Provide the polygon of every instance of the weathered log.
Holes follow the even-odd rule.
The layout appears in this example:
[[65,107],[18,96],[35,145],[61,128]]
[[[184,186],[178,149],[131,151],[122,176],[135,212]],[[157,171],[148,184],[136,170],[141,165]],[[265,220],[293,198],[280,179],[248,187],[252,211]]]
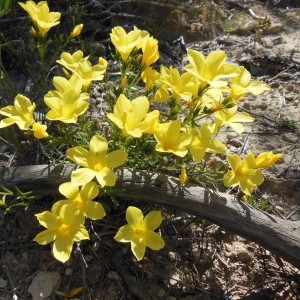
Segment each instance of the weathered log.
[[[211,190],[200,187],[192,183],[187,183],[184,187],[180,186],[178,179],[170,176],[152,173],[145,171],[122,168],[117,171],[116,196],[121,197],[119,199],[145,201],[160,204],[175,208],[213,222],[231,231],[259,244],[294,265],[300,268],[300,229],[299,222],[288,221],[254,208],[243,202],[239,201],[232,196],[224,193],[218,193]],[[33,190],[36,195],[48,195],[58,193],[58,185],[70,179],[70,174],[74,167],[72,166],[62,166],[52,167],[45,165],[37,166],[25,166],[6,168],[0,169],[0,184],[9,188],[13,186],[17,186],[23,191]]]

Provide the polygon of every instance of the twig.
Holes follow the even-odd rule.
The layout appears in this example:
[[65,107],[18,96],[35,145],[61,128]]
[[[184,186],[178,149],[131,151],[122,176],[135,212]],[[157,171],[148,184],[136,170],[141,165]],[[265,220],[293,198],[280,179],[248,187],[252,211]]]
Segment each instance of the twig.
[[16,292],[16,287],[15,289],[14,284],[10,273],[6,264],[4,264],[3,268],[6,274],[12,289],[13,295],[12,299],[14,300],[18,300],[19,298]]
[[117,271],[124,281],[124,282],[130,293],[139,299],[144,300],[151,300],[150,296],[147,293],[142,287],[140,287],[138,283],[129,272],[125,264],[120,262],[120,258],[117,257],[119,256],[112,256],[112,261]]

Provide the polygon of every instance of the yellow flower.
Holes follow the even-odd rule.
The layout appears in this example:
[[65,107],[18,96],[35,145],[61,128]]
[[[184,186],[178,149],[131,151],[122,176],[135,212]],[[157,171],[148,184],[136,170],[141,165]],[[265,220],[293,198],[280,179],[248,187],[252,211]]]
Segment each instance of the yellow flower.
[[240,134],[245,130],[244,126],[238,122],[253,122],[255,119],[247,113],[243,112],[237,112],[236,113],[238,106],[236,105],[231,108],[220,110],[214,113],[214,122],[220,127],[225,125],[229,125],[233,130]]
[[19,94],[15,97],[14,104],[15,105],[10,105],[0,109],[0,114],[8,118],[6,118],[1,120],[0,123],[0,128],[2,128],[15,124],[22,130],[28,130],[31,125],[35,122],[33,117],[33,113],[36,107],[35,103],[31,103],[30,99],[20,94]]
[[83,60],[87,60],[89,58],[87,57],[83,57],[83,52],[80,50],[79,50],[71,54],[67,52],[63,52],[60,57],[60,60],[57,60],[56,62],[64,66],[70,70],[73,71],[74,69],[77,70],[80,62]]
[[115,46],[116,50],[121,56],[122,60],[125,62],[128,58],[133,49],[138,49],[142,47],[143,39],[149,37],[149,32],[140,30],[136,27],[133,28],[135,29],[127,33],[121,26],[117,26],[112,29],[110,36],[112,44]]
[[141,127],[140,127],[143,133],[151,134],[155,134],[159,129],[159,118],[160,114],[159,110],[154,110],[149,113],[146,114],[145,118],[141,123]]
[[247,93],[250,93],[254,95],[259,95],[265,91],[269,90],[270,88],[269,86],[265,84],[260,81],[251,81],[251,75],[249,71],[244,67],[240,66],[236,68],[236,71],[238,75],[231,78],[230,77],[231,89],[229,96],[233,99],[236,100],[240,100],[245,97],[243,96]]
[[127,99],[125,95],[121,94],[118,98],[114,107],[113,115],[112,113],[107,114],[108,119],[109,119],[121,129],[124,136],[141,137],[142,135],[142,127],[141,129],[142,122],[145,118],[149,107],[149,102],[147,97],[139,97],[132,100]]
[[61,13],[57,12],[49,12],[49,8],[47,2],[48,1],[41,1],[36,4],[34,1],[26,1],[26,3],[18,2],[21,7],[28,13],[33,22],[36,26],[41,36],[44,37],[49,30],[53,27],[59,24],[60,22]]
[[85,219],[78,209],[76,204],[71,205],[63,205],[58,212],[58,214],[51,212],[47,211],[34,215],[38,218],[39,223],[47,229],[39,233],[33,240],[42,245],[44,245],[53,242],[53,254],[56,259],[64,263],[69,259],[71,254],[72,248],[74,242],[78,242],[82,240],[89,239],[89,235],[83,224]]
[[126,243],[131,242],[131,249],[134,255],[139,262],[144,256],[145,254],[146,246],[153,250],[159,250],[165,246],[165,242],[158,233],[154,232],[162,222],[162,217],[160,211],[152,211],[148,213],[145,218],[141,210],[133,206],[129,206],[126,211],[126,220],[128,224],[121,227],[114,238],[116,241]]
[[44,98],[44,102],[50,107],[50,111],[46,114],[46,118],[50,120],[57,120],[61,121],[65,123],[76,123],[79,116],[86,112],[89,104],[87,100],[88,100],[89,96],[87,93],[81,93],[82,81],[77,75],[74,75],[68,80],[63,77],[56,76],[53,80],[54,85],[58,90],[52,90],[47,93]]
[[256,159],[256,168],[265,168],[270,166],[276,163],[283,155],[282,153],[277,154],[273,154],[272,150],[271,152],[264,152],[258,155]]
[[144,43],[143,44],[142,49],[143,53],[142,60],[146,65],[148,67],[152,64],[157,61],[159,57],[158,44],[158,40],[157,40],[152,37],[148,37],[150,38],[146,38]]
[[182,185],[184,186],[187,180],[186,166],[182,165],[181,169],[181,173],[179,177],[179,178],[181,185]]
[[202,53],[195,50],[190,49],[188,52],[188,58],[190,63],[185,68],[185,70],[193,75],[200,82],[202,87],[203,87],[209,84],[211,87],[218,88],[226,86],[227,82],[220,79],[236,76],[235,66],[231,64],[225,62],[227,57],[224,51],[220,50],[212,51],[206,58]]
[[254,155],[251,152],[243,161],[237,154],[231,154],[226,157],[232,170],[228,171],[224,176],[223,180],[226,187],[233,187],[239,185],[244,194],[250,196],[255,187],[263,183],[264,178],[259,169],[256,169],[256,163]]
[[[168,68],[164,66],[161,66],[161,74],[159,78],[156,82],[156,84],[161,86],[172,94],[172,97],[177,101],[182,100],[180,99],[186,100],[190,100],[193,95],[197,95],[198,89],[198,83],[194,81],[194,77],[190,73],[186,72],[181,75],[177,69],[172,67]],[[162,100],[158,101],[156,102],[163,102]]]
[[191,133],[193,137],[191,142],[188,148],[191,154],[194,161],[199,163],[204,157],[206,152],[211,153],[226,153],[227,149],[225,145],[221,141],[212,139],[217,132],[217,126],[213,123],[205,123],[201,125],[201,129],[197,132],[194,128],[190,129],[190,133]]
[[181,123],[178,119],[168,123],[158,125],[158,129],[155,134],[155,139],[157,140],[156,151],[161,152],[165,152],[172,153],[178,156],[183,157],[187,154],[188,151],[186,147],[191,143],[192,137],[189,133],[181,132]]
[[82,84],[83,84],[82,80],[78,75],[74,74],[68,80],[64,77],[60,76],[54,76],[53,79],[53,84],[56,89],[57,90],[52,90],[48,92],[47,97],[62,97],[63,94],[67,91],[71,89],[73,89],[81,96],[80,100],[86,100],[88,96],[86,93],[81,93],[82,89]]
[[50,135],[46,132],[47,128],[47,125],[44,125],[39,122],[35,122],[37,123],[33,123],[32,126],[33,133],[35,138],[40,139],[46,138]]
[[88,57],[83,57],[83,51],[79,50],[72,54],[65,52],[61,55],[61,59],[56,61],[62,65],[66,68],[79,76],[82,80],[82,85],[84,90],[88,90],[92,82],[98,80],[102,80],[104,77],[108,63],[105,59],[100,57],[98,62],[99,63],[93,66],[88,59]]
[[73,38],[79,35],[80,35],[84,25],[82,24],[78,24],[80,25],[76,25],[70,35],[71,38]]
[[97,180],[101,186],[114,186],[116,181],[116,176],[112,170],[112,168],[116,168],[123,164],[127,157],[127,153],[120,150],[116,150],[112,152],[107,154],[108,146],[107,140],[103,137],[96,135],[90,139],[89,151],[79,146],[72,148],[68,149],[66,153],[69,159],[73,161],[78,165],[84,167],[73,171],[71,177],[71,181],[76,185],[83,185],[91,181],[96,177]]
[[78,209],[84,216],[93,220],[97,220],[102,219],[105,215],[105,211],[103,207],[99,202],[91,201],[98,196],[99,192],[99,188],[95,182],[89,182],[85,184],[79,190],[78,186],[71,182],[67,182],[60,185],[59,188],[60,193],[66,197],[66,200],[62,200],[55,202],[52,208],[52,212],[56,213],[62,205],[76,203]]
[[145,90],[147,91],[151,90],[150,89],[158,78],[159,78],[160,74],[159,72],[158,72],[154,69],[150,67],[147,67],[142,73],[141,77],[143,81],[145,84]]

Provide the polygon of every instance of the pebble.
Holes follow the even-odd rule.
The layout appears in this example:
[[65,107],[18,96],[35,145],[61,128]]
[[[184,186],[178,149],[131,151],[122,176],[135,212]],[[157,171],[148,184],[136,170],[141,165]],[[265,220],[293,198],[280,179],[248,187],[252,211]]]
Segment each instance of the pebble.
[[5,288],[6,287],[8,282],[6,282],[8,281],[2,278],[0,278],[0,288]]
[[177,281],[180,281],[180,275],[178,273],[174,273],[176,274],[173,274],[169,281],[171,285],[175,285],[179,282]]
[[71,276],[73,272],[72,269],[73,268],[66,268],[65,273],[66,276]]
[[292,101],[296,98],[296,94],[294,93],[289,93],[285,95],[285,99],[288,101]]
[[234,138],[232,139],[228,141],[227,140],[227,144],[231,145],[237,148],[241,147],[242,146],[242,142],[238,139],[236,138]]
[[121,278],[120,277],[118,273],[114,271],[109,271],[107,275],[108,279],[111,279],[117,281]]
[[299,142],[299,136],[298,138],[295,134],[291,133],[286,133],[281,136],[282,141],[289,143],[294,144],[298,142]]
[[156,293],[157,298],[163,298],[165,296],[166,292],[164,289],[160,289],[157,293],[157,295]]
[[61,281],[61,277],[59,273],[59,272],[40,271],[35,277],[34,277],[28,289],[28,291],[32,296],[32,300],[39,300],[51,298],[56,290],[57,290],[59,286]]
[[226,136],[227,140],[230,140],[237,137],[239,135],[236,133],[228,133]]

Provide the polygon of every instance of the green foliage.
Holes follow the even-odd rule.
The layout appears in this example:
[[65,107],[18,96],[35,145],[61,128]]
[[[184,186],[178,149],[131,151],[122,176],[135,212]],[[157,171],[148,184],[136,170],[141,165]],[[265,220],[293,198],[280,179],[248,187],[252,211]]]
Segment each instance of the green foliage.
[[259,209],[263,211],[266,211],[268,207],[268,200],[263,198],[258,198],[254,195],[252,195],[247,199],[247,203],[253,207]]
[[15,210],[20,207],[22,207],[26,209],[30,204],[32,201],[38,199],[33,195],[33,191],[26,192],[22,192],[16,185],[13,189],[14,190],[10,190],[1,185],[0,186],[0,209],[5,209],[6,212],[11,212]]
[[10,8],[12,1],[13,0],[1,0],[0,3],[0,17],[1,17],[10,12]]
[[282,117],[277,121],[276,126],[279,130],[285,131],[289,131],[293,132],[296,128],[296,121],[291,119]]

